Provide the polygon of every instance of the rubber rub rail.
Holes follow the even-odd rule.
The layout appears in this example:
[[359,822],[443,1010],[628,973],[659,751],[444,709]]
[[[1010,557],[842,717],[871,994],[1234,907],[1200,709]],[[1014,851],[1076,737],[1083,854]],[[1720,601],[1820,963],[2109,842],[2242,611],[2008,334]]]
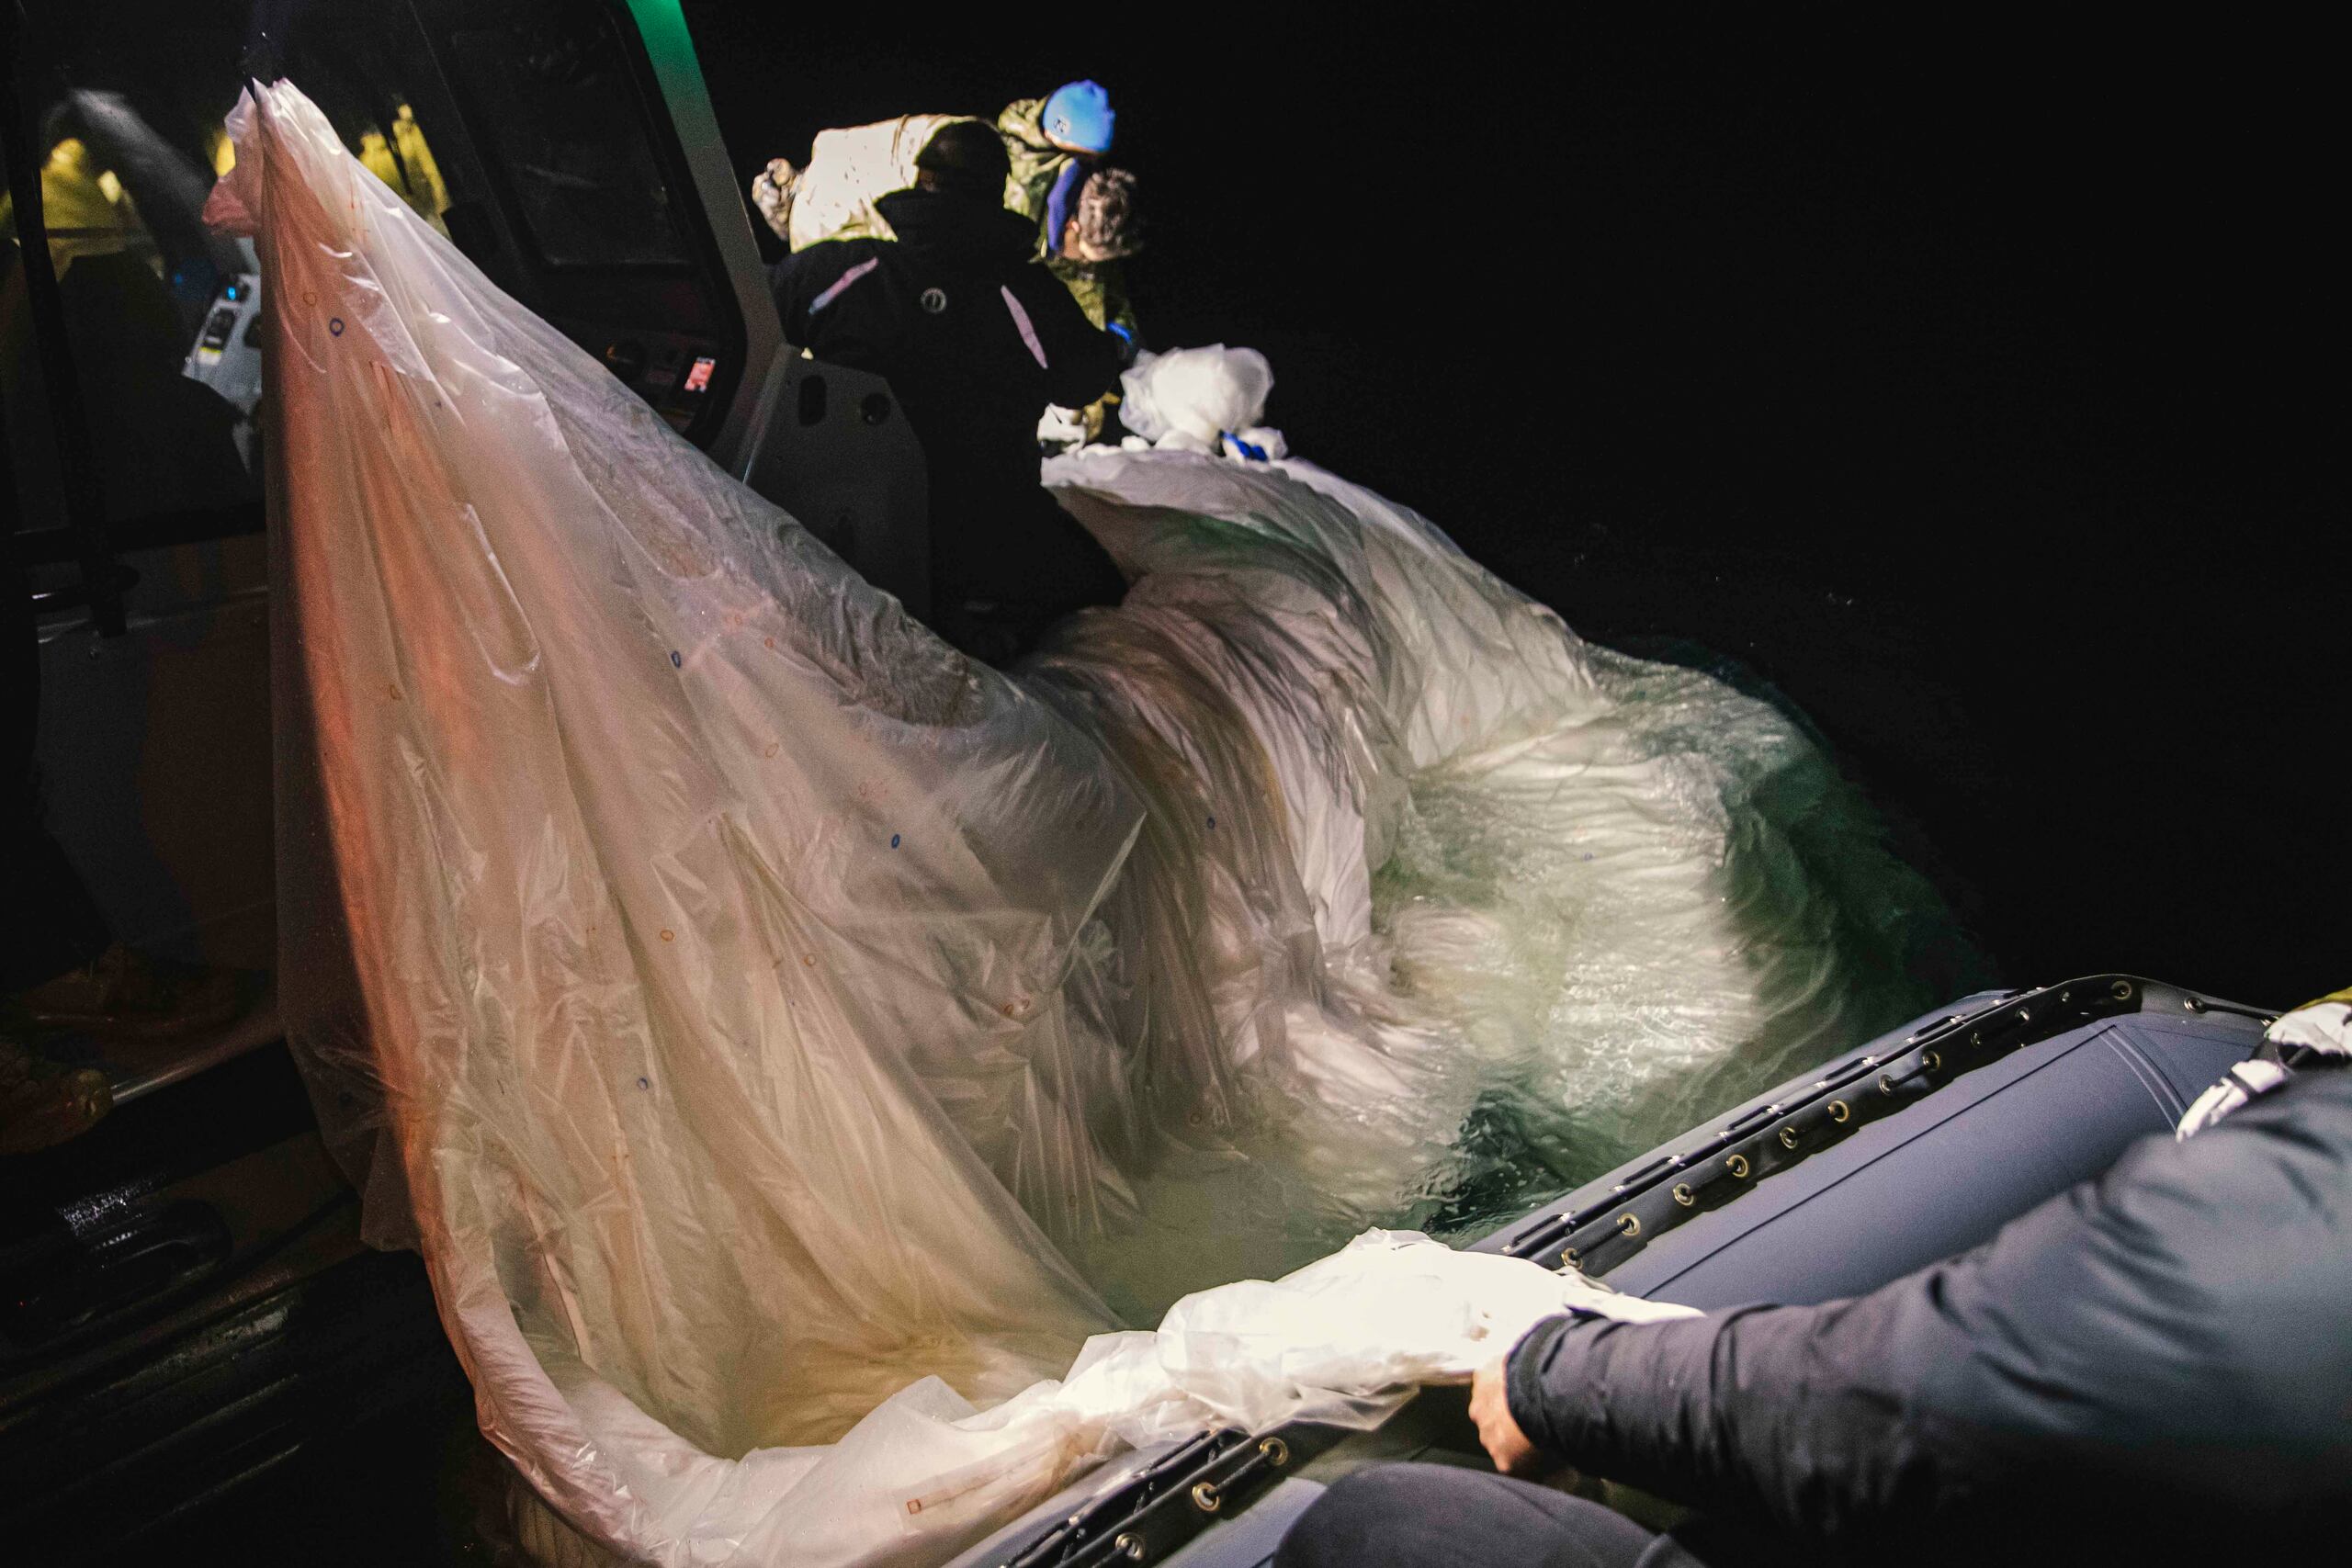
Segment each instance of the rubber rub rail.
[[2098,975],[2011,994],[1967,1013],[1950,1015],[1910,1034],[1896,1048],[1860,1056],[1831,1068],[1793,1096],[1742,1112],[1689,1150],[1661,1157],[1626,1175],[1603,1199],[1533,1227],[1509,1246],[1509,1254],[1599,1276],[1628,1259],[1662,1234],[1753,1189],[1758,1182],[1842,1141],[1865,1125],[1898,1111],[1973,1068],[2089,1022],[2144,1010],[2230,1012],[2270,1021],[2270,1014],[2125,975]]

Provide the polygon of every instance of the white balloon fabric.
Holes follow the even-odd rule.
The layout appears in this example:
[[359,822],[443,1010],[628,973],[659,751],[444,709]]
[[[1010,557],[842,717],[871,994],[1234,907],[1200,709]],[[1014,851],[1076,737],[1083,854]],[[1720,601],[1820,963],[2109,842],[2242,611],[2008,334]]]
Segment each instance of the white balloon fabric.
[[283,85],[254,88],[230,119],[237,155],[209,213],[258,241],[266,276],[285,1009],[323,1125],[367,1187],[371,1237],[420,1247],[489,1437],[597,1549],[651,1562],[835,1565],[940,1562],[1116,1448],[1224,1423],[1376,1419],[1408,1382],[1459,1376],[1577,1289],[1535,1268],[1367,1226],[1453,1223],[1648,1135],[1920,1005],[1902,970],[1940,926],[1926,890],[1884,854],[1819,753],[1771,709],[1700,674],[1606,655],[1476,567],[1422,519],[1314,467],[1153,451],[1063,459],[1046,476],[1135,580],[1124,607],[1080,615],[1013,678],[967,661],[682,439],[591,357],[512,300],[354,160],[311,102]]
[[1274,379],[1266,356],[1255,350],[1217,344],[1139,355],[1136,364],[1122,374],[1121,423],[1141,441],[1159,448],[1216,454],[1229,433],[1247,433],[1259,438],[1255,444],[1281,446],[1280,434],[1259,427]]

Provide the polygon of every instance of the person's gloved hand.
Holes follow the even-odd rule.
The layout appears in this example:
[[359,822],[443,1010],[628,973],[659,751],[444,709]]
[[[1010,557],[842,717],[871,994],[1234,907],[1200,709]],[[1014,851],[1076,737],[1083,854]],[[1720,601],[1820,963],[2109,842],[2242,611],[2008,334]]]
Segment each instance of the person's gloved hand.
[[1037,437],[1041,452],[1049,455],[1057,454],[1082,446],[1088,437],[1082,411],[1067,409],[1049,404],[1041,418],[1037,429]]
[[751,193],[753,205],[777,237],[789,242],[789,220],[793,196],[798,171],[790,161],[781,158],[772,160],[752,181]]
[[1113,336],[1118,346],[1118,361],[1123,370],[1132,367],[1136,362],[1140,346],[1131,330],[1115,320],[1106,323],[1104,330]]
[[2265,1042],[2256,1055],[2236,1065],[2193,1102],[2176,1126],[2176,1140],[2184,1141],[2227,1117],[2248,1102],[2276,1089],[2305,1067],[2352,1066],[2352,990],[2336,992],[2277,1018],[2266,1032]]
[[[1515,1339],[1510,1350],[1481,1366],[1474,1376],[1469,1413],[1496,1470],[1507,1475],[1530,1469],[1538,1453],[1510,1413],[1508,1396],[1508,1364],[1518,1345]],[[1572,1315],[1606,1317],[1620,1322],[1646,1324],[1702,1315],[1695,1309],[1674,1303],[1656,1302],[1621,1292],[1573,1271],[1562,1271],[1564,1307]]]

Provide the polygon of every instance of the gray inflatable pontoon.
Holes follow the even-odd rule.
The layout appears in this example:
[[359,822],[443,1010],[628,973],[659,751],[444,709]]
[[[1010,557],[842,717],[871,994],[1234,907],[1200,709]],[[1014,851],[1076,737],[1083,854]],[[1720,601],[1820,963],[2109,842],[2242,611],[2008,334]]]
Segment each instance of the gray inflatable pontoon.
[[[1709,1309],[1760,1302],[1805,1303],[1860,1293],[1988,1238],[2010,1219],[2106,1168],[2133,1139],[2168,1133],[2199,1093],[2257,1048],[2273,1013],[2129,976],[2100,975],[2030,991],[1975,995],[1849,1052],[1537,1210],[1475,1244],[1476,1248],[1577,1267],[1626,1292]],[[956,1560],[952,1568],[1070,1568],[1158,1562],[1191,1568],[1258,1568],[1329,1480],[1366,1464],[1399,1459],[1485,1466],[1461,1390],[1429,1390],[1372,1434],[1297,1426],[1258,1437],[1230,1430],[1123,1457]]]

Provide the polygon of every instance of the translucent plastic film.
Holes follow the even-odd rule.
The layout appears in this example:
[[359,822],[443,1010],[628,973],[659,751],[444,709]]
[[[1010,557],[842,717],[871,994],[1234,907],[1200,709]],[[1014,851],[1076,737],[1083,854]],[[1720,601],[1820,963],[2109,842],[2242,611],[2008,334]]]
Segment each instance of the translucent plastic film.
[[1046,476],[1135,581],[1125,607],[1081,615],[1013,677],[967,661],[687,444],[588,355],[518,306],[348,155],[310,102],[286,85],[256,89],[231,120],[238,158],[210,212],[257,239],[266,276],[287,1013],[324,1124],[368,1188],[374,1235],[420,1246],[488,1433],[560,1515],[603,1549],[662,1563],[940,1562],[1116,1447],[1223,1423],[1374,1419],[1410,1379],[1443,1375],[1571,1287],[1531,1265],[1467,1257],[1393,1229],[1466,1227],[1841,1038],[1917,1010],[1902,966],[1940,919],[1806,741],[1770,709],[1701,675],[1600,654],[1410,513],[1315,468],[1161,451],[1063,459]]

